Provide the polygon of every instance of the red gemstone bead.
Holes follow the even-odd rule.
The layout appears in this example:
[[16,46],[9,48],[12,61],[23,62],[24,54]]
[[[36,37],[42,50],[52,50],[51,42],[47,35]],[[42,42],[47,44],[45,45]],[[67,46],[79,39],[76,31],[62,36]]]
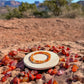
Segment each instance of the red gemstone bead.
[[55,50],[52,51],[55,53],[57,53],[57,51]]
[[42,75],[41,74],[37,74],[36,77],[36,79],[41,79],[42,77]]
[[8,71],[3,71],[2,74],[6,74],[7,72]]
[[69,63],[65,63],[65,67],[67,70],[70,66],[70,64]]
[[41,48],[40,44],[38,47],[39,48]]
[[70,53],[66,52],[66,56],[69,56],[69,54]]
[[64,48],[64,46],[61,47]]
[[52,46],[53,49],[55,49],[55,46]]
[[58,53],[61,51],[57,48],[55,48],[55,51]]
[[61,45],[60,47],[59,45],[59,49],[62,49]]
[[10,56],[14,56],[18,54],[18,52],[14,50],[12,51],[10,51],[8,55]]
[[47,84],[58,84],[56,80],[54,79],[50,79]]
[[53,84],[53,80],[51,78],[48,82],[48,84]]
[[20,84],[20,79],[16,77],[13,79],[13,84]]
[[57,74],[57,69],[54,69],[51,73],[52,75]]
[[62,49],[62,54],[66,55],[66,50],[64,49]]
[[13,55],[17,55],[19,53],[16,51],[12,51],[13,53]]
[[67,50],[69,50],[71,49],[67,47]]
[[7,80],[7,76],[3,76],[1,79],[2,82],[5,82]]
[[78,58],[78,54],[77,55],[76,53],[75,58]]
[[12,70],[16,69],[16,66],[12,66],[10,67],[11,69]]

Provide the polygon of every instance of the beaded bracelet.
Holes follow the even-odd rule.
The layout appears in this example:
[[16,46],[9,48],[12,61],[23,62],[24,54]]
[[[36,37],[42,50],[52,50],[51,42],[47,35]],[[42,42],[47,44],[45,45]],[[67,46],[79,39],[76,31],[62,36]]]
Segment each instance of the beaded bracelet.
[[[39,64],[49,61],[51,57],[51,54],[47,52],[43,52],[39,51],[41,52],[37,52],[33,54],[30,56],[30,60],[31,62]],[[42,61],[43,60],[36,60],[32,57],[37,54],[45,54],[47,57],[48,58]]]

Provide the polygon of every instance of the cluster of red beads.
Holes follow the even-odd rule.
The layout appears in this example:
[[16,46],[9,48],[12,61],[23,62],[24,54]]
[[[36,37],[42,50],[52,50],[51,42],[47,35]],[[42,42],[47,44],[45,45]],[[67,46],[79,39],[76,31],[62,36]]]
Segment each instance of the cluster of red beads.
[[[1,78],[1,82],[5,82],[9,76],[10,78],[11,76],[11,71],[12,71],[17,68],[17,63],[19,63],[20,59],[18,59],[16,58],[15,60],[15,55],[16,57],[18,53],[21,52],[28,53],[38,50],[45,50],[46,46],[48,49],[48,50],[53,52],[59,54],[59,53],[65,57],[60,57],[60,63],[61,61],[60,66],[61,67],[63,67],[67,69],[71,66],[70,63],[71,62],[77,62],[78,60],[77,61],[78,55],[79,54],[73,55],[75,56],[70,55],[70,48],[65,48],[64,46],[54,47],[56,46],[45,45],[44,47],[38,46],[39,47],[35,47],[24,49],[18,48],[20,49],[10,51],[8,54],[9,55],[6,55],[2,58],[0,62],[0,66],[9,66],[7,67],[9,68],[1,73],[5,75]],[[19,76],[14,78],[13,80],[13,84],[20,84],[20,82],[29,82],[30,80],[41,79],[42,78],[42,74],[39,73],[39,71],[26,69],[20,73]],[[54,69],[50,69],[46,72],[49,73],[51,75],[57,75],[55,74],[60,75],[64,74],[64,71],[62,70],[57,70],[56,68]],[[76,72],[78,68],[79,67],[75,65],[72,67],[72,71],[75,72]],[[45,83],[48,84],[50,83]]]

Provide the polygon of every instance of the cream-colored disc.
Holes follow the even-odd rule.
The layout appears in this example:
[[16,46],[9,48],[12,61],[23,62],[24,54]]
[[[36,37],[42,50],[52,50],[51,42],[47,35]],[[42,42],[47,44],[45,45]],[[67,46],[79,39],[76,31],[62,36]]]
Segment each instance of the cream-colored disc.
[[[49,61],[43,63],[37,64],[38,63],[33,63],[30,59],[31,55],[37,52],[40,52],[38,51],[34,51],[36,52],[32,52],[28,54],[24,57],[24,61],[23,59],[25,65],[29,68],[39,70],[43,70],[51,68],[57,65],[59,61],[59,59],[58,55],[50,51],[40,51],[42,52],[46,52],[50,53],[51,57]],[[37,54],[32,57],[36,60],[38,60],[43,61],[47,59],[47,55],[43,54]]]

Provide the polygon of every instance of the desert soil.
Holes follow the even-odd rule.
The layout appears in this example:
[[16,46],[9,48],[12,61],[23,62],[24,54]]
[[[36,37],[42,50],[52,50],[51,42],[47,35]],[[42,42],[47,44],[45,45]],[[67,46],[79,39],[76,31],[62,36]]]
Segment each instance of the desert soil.
[[[63,45],[67,47],[70,47],[71,49],[71,53],[78,54],[82,57],[84,56],[84,19],[69,19],[57,18],[43,19],[35,18],[23,19],[19,19],[13,18],[15,19],[7,20],[0,20],[0,57],[1,59],[4,55],[8,54],[9,51],[13,49],[16,49],[20,47],[20,48],[24,48],[31,47],[36,45],[36,46],[40,45],[44,46],[45,44],[56,45],[56,46],[59,45]],[[64,79],[63,81],[64,77],[67,78],[67,77],[68,76],[64,75],[60,77],[57,77],[57,81],[60,82],[57,84],[68,84]],[[52,78],[52,76],[49,76],[51,75],[45,73],[44,75],[47,81],[48,79],[49,81],[49,77]],[[79,75],[79,76],[83,77],[83,74],[80,70]],[[10,84],[10,79],[9,81],[7,81],[3,84]],[[74,84],[83,84],[79,82],[74,82],[76,83],[71,83]],[[0,68],[0,73],[3,71],[3,67]],[[28,83],[26,84],[34,84],[35,84],[34,80],[33,82]],[[14,70],[16,71],[12,74],[15,76],[17,70]],[[39,84],[38,80],[37,82],[36,80],[36,84]],[[0,79],[2,75],[0,74]],[[25,84],[26,83],[22,83]],[[80,63],[79,64],[80,66]],[[84,69],[84,66],[83,67]],[[11,78],[12,80],[12,77]]]

